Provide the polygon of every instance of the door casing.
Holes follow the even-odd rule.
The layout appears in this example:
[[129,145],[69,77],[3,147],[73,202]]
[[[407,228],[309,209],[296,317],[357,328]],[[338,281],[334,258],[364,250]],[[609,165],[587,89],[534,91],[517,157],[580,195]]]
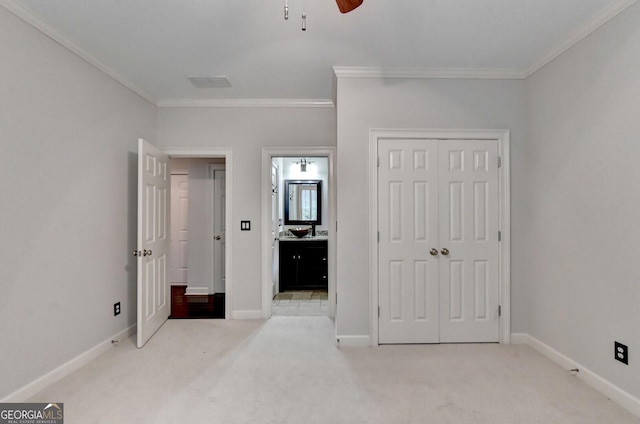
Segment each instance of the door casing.
[[501,241],[499,245],[499,303],[501,307],[501,315],[499,319],[499,343],[510,344],[510,212],[510,132],[506,130],[440,130],[418,129],[371,129],[369,136],[369,235],[370,323],[370,345],[375,346],[379,345],[379,324],[378,320],[379,292],[379,282],[378,243],[377,239],[378,225],[378,141],[382,139],[428,139],[447,140],[451,139],[488,140],[496,140],[498,144],[498,152],[501,162],[498,172],[499,202],[499,228],[501,232]]

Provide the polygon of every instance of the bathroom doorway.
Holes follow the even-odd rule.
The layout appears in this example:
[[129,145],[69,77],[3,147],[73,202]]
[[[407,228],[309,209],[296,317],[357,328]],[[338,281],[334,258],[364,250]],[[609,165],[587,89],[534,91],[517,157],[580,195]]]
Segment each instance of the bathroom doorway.
[[335,199],[333,165],[334,149],[263,149],[263,314],[265,318],[273,316],[335,316]]

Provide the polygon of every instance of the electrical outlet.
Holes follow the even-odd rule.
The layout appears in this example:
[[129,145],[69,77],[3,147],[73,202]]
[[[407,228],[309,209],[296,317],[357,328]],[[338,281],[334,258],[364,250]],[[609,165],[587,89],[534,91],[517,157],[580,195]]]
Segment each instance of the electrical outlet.
[[120,302],[118,302],[114,304],[114,316],[116,316],[120,314],[121,312],[121,306]]
[[614,342],[614,358],[619,361],[627,365],[628,365],[628,347],[625,345],[618,342]]

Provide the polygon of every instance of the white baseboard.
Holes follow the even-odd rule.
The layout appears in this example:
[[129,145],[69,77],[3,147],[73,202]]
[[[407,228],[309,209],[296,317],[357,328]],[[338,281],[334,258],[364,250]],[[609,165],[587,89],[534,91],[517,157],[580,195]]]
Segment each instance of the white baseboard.
[[263,319],[262,312],[261,310],[235,310],[233,311],[232,312],[232,319],[247,320]]
[[72,373],[90,362],[113,347],[112,340],[122,341],[136,333],[137,326],[133,325],[109,338],[56,368],[0,400],[0,403],[24,402],[47,387]]
[[370,335],[336,335],[336,343],[338,346],[355,347],[367,347],[371,345]]
[[580,371],[575,376],[613,401],[617,403],[635,415],[640,417],[640,399],[630,394],[582,365],[537,339],[525,333],[512,333],[511,338],[512,344],[524,344],[528,345],[563,368],[568,370],[577,368]]

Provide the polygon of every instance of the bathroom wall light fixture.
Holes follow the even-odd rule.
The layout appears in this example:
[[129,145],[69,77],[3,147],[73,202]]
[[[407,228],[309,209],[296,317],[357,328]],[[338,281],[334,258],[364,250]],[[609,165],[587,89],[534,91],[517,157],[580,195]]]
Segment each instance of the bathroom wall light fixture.
[[307,172],[307,165],[313,163],[313,161],[308,161],[307,159],[303,158],[299,159],[301,160],[295,162],[295,163],[300,165],[300,172]]

